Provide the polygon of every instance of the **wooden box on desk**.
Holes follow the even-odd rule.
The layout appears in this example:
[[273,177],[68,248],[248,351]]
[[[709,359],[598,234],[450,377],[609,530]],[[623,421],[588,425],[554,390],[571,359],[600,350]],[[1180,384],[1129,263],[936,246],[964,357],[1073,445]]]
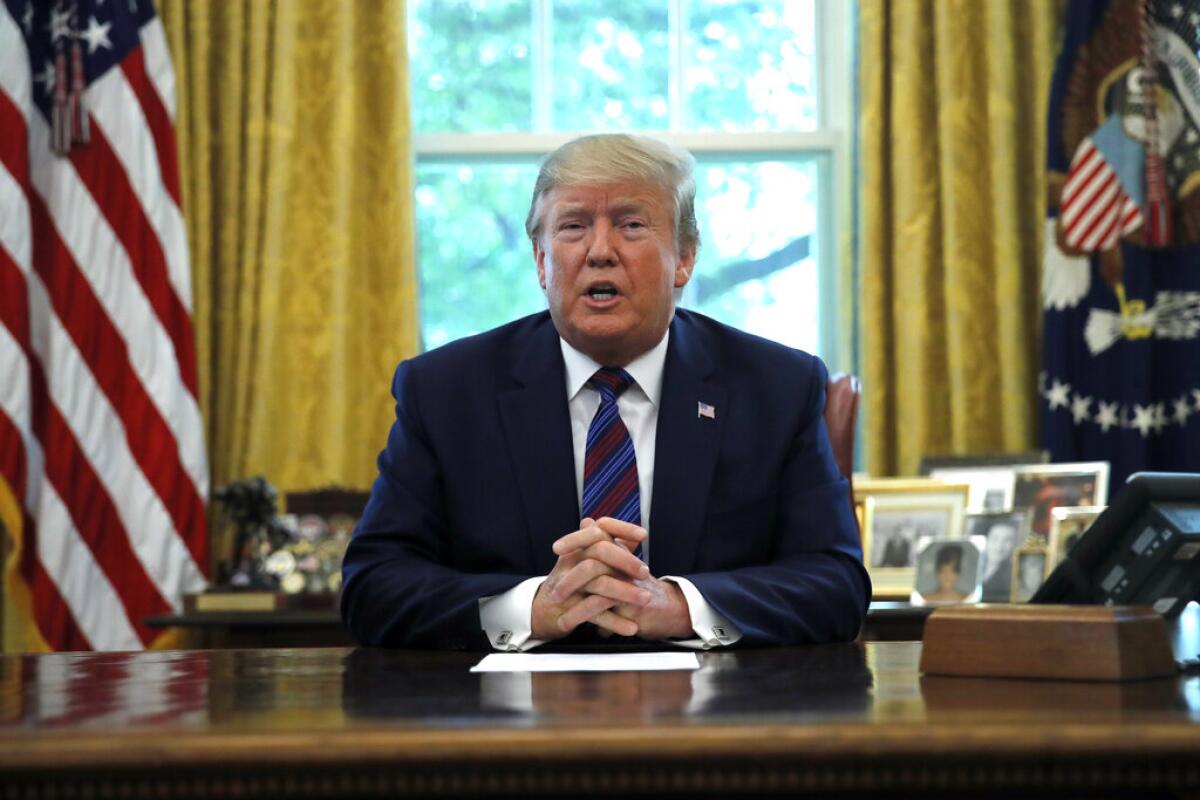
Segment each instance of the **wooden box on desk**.
[[1150,608],[1048,605],[963,605],[936,609],[926,620],[920,670],[927,674],[936,675],[1112,681],[1162,677],[1178,673],[1164,619]]

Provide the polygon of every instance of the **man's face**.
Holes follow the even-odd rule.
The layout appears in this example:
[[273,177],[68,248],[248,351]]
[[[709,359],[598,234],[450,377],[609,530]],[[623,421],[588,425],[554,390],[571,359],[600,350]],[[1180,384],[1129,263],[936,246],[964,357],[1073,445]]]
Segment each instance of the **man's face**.
[[1000,559],[1006,557],[1012,550],[1015,544],[1016,536],[1016,528],[1009,524],[999,524],[993,527],[987,538],[987,547],[989,559]]
[[564,186],[551,189],[541,200],[542,227],[533,248],[540,283],[547,295],[550,312],[557,330],[566,342],[605,366],[623,366],[658,343],[666,331],[674,311],[673,290],[684,286],[690,278],[696,253],[677,252],[671,201],[662,187],[638,183],[617,183],[594,186]]

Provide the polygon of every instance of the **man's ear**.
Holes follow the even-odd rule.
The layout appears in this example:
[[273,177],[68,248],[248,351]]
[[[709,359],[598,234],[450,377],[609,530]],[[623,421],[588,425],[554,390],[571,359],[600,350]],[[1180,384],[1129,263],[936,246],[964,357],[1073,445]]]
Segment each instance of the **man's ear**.
[[674,288],[681,289],[689,282],[695,265],[696,251],[694,247],[680,253],[675,271]]
[[537,271],[538,281],[544,292],[546,288],[545,261],[545,252],[541,247],[536,237],[532,242],[532,249]]

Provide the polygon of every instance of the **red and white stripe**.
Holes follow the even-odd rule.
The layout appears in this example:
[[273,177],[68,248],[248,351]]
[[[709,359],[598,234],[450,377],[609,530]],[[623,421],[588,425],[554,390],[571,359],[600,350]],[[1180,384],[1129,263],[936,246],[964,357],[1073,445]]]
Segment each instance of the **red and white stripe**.
[[159,20],[142,28],[142,45],[87,89],[92,141],[62,157],[51,152],[51,128],[32,102],[28,53],[17,22],[0,3],[0,446],[0,473],[24,504],[23,556],[20,571],[33,596],[35,621],[43,637],[56,649],[138,649],[151,643],[157,633],[142,622],[146,616],[180,610],[183,593],[203,589],[207,560],[205,509],[208,475],[196,385],[189,270],[173,133],[174,81]]
[[1075,249],[1085,252],[1105,251],[1116,245],[1120,237],[1139,228],[1143,221],[1141,209],[1124,191],[1115,172],[1090,139],[1084,139],[1074,155],[1062,193],[1061,216],[1066,242]]

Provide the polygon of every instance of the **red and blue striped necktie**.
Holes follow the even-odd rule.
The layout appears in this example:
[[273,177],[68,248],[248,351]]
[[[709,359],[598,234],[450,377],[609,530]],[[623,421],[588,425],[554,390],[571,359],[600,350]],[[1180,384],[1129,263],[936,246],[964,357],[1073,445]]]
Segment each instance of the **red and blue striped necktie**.
[[[601,394],[601,401],[589,428],[586,441],[582,508],[583,516],[595,519],[605,516],[641,525],[638,475],[633,442],[618,412],[617,397],[633,383],[633,379],[624,369],[605,367],[598,370],[587,382]],[[634,555],[640,555],[640,545]]]

